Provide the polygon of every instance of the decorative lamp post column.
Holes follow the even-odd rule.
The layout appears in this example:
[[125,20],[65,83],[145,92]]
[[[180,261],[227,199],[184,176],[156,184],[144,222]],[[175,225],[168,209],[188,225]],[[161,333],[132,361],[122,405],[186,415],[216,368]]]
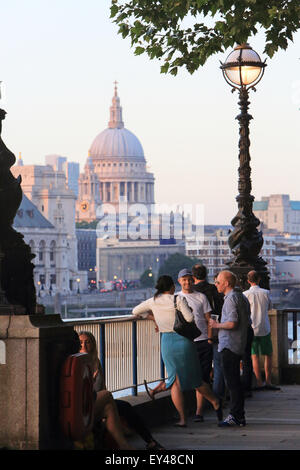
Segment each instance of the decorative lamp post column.
[[261,277],[261,287],[269,289],[269,274],[266,267],[266,263],[259,254],[263,245],[263,239],[262,232],[257,229],[260,223],[259,219],[253,214],[253,204],[254,198],[251,194],[251,177],[250,156],[249,149],[250,145],[249,134],[249,123],[252,117],[248,112],[249,103],[249,89],[256,91],[255,87],[263,76],[266,63],[262,62],[258,54],[247,44],[243,44],[237,46],[229,55],[224,64],[221,62],[221,67],[225,80],[233,89],[232,91],[238,90],[239,94],[239,104],[241,112],[236,118],[239,122],[239,164],[238,195],[236,199],[238,204],[238,214],[232,219],[231,223],[234,228],[230,233],[228,241],[233,257],[227,264],[229,269],[237,275],[239,284],[242,289],[248,289],[249,285],[247,282],[247,273],[253,269],[259,272]]

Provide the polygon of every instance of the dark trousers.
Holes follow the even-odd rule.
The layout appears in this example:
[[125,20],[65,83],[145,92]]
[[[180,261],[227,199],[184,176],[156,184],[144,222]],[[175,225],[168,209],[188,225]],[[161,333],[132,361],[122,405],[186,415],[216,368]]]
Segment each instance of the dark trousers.
[[202,380],[208,384],[210,383],[210,376],[212,368],[213,353],[213,349],[212,345],[208,343],[208,340],[201,340],[195,342],[196,347],[199,360],[201,365],[202,375]]
[[244,420],[245,416],[244,409],[244,396],[243,389],[240,377],[240,364],[241,356],[234,353],[226,348],[221,351],[221,357],[224,376],[225,382],[230,394],[230,414],[238,420]]
[[253,329],[250,325],[248,328],[247,335],[247,341],[245,351],[242,357],[243,374],[241,379],[243,388],[246,391],[251,391],[252,387],[252,382],[253,370],[251,352],[251,348],[254,335]]

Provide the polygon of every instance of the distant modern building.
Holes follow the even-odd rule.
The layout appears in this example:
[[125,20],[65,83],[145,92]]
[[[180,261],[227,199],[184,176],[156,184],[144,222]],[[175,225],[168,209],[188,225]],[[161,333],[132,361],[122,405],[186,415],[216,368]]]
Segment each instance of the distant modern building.
[[75,162],[67,162],[64,170],[67,178],[67,182],[69,187],[74,193],[75,194],[77,198],[78,196],[79,189],[78,182],[80,171],[80,167],[79,163]]
[[[204,231],[204,236],[197,238],[187,238],[185,242],[186,255],[199,258],[208,270],[208,275],[210,279],[221,270],[228,269],[226,263],[231,257],[231,252],[228,243],[228,237],[229,231],[233,227],[227,226],[218,228],[213,225],[214,231],[209,226],[205,226]],[[271,278],[274,277],[276,269],[275,264],[275,253],[276,247],[274,237],[270,237],[264,236],[264,244],[260,254],[267,263],[267,267],[269,271]]]
[[96,230],[88,229],[76,229],[77,244],[78,260],[78,270],[87,272],[88,282],[90,286],[92,281],[96,281],[96,270],[97,272],[96,263],[96,251],[97,237]]
[[55,171],[62,171],[65,173],[68,186],[74,193],[78,198],[78,180],[80,172],[80,167],[79,163],[73,162],[68,162],[67,157],[56,155],[47,155],[45,158],[46,165],[52,166]]
[[254,201],[253,206],[253,211],[266,229],[274,229],[281,233],[300,234],[300,201],[291,201],[289,195],[283,194],[276,194],[266,197],[262,197],[261,201]]
[[176,243],[175,240],[134,240],[103,239],[97,238],[97,282],[101,282],[111,281],[119,279],[132,281],[139,280],[145,270],[150,269],[156,278],[160,267],[166,260],[169,256],[176,253],[185,253],[184,243]]

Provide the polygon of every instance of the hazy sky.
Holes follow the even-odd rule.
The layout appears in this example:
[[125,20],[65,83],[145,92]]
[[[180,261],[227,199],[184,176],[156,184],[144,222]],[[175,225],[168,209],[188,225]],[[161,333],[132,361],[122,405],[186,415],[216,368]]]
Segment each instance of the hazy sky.
[[[123,40],[109,18],[109,0],[0,0],[1,9],[0,24],[0,79],[4,84],[4,98],[0,104],[8,113],[4,122],[3,139],[16,156],[21,152],[24,164],[44,164],[44,155],[56,153],[84,165],[91,144],[96,135],[107,127],[114,82],[117,79],[125,126],[141,140],[149,168],[156,176],[155,191],[156,201],[161,203],[204,204],[206,224],[229,224],[236,211],[238,152],[238,95],[233,93],[222,77],[219,60],[224,61],[230,51],[211,58],[203,68],[191,75],[183,70],[175,77],[160,74],[160,61],[151,61],[145,56],[134,56],[129,40]],[[272,59],[267,60],[268,65],[256,93],[251,92],[250,114],[254,117],[250,127],[253,194],[257,200],[264,195],[279,193],[290,194],[291,199],[300,200],[300,138],[300,33],[286,52],[280,52]],[[264,60],[262,36],[258,36],[249,42]]]

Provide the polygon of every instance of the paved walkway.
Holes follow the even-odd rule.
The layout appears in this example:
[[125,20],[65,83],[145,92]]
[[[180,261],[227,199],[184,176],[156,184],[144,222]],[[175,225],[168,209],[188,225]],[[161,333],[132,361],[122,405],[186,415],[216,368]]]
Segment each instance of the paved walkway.
[[[167,450],[283,450],[300,450],[300,385],[295,385],[281,386],[281,391],[254,391],[252,398],[247,398],[245,403],[247,426],[243,428],[234,428],[226,429],[217,427],[215,414],[211,409],[205,411],[205,421],[201,423],[194,423],[191,416],[188,420],[188,428],[180,429],[175,427],[171,424],[158,427],[152,429],[153,435]],[[145,449],[143,441],[139,437],[135,436],[130,438],[130,442],[138,449]],[[225,407],[224,416],[226,417],[229,409]]]

